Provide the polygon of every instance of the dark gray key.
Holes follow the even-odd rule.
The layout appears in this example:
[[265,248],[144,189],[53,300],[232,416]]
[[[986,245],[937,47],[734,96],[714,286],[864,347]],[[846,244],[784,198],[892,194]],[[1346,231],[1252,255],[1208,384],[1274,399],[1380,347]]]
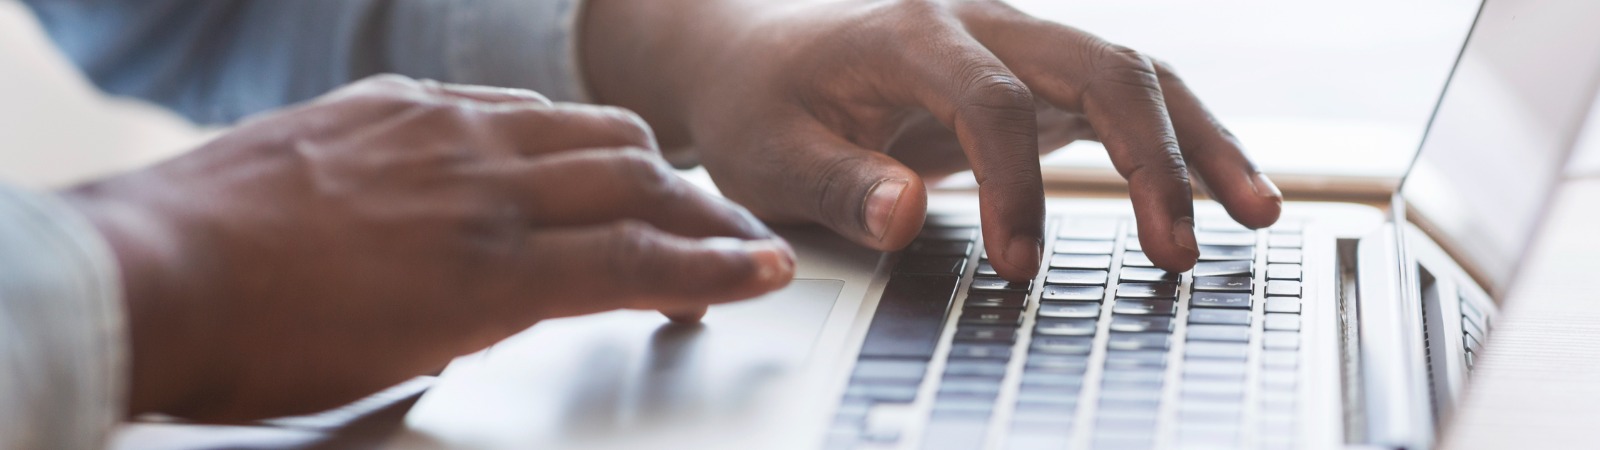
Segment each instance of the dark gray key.
[[1169,272],[1159,268],[1139,267],[1123,267],[1119,273],[1119,280],[1125,282],[1165,282],[1176,283],[1181,281],[1181,274]]
[[1228,308],[1249,309],[1253,306],[1251,293],[1245,292],[1197,292],[1192,293],[1190,306],[1193,308]]
[[1279,280],[1269,280],[1265,292],[1267,296],[1288,296],[1297,297],[1301,295],[1301,285],[1299,281]]
[[1115,293],[1116,297],[1121,298],[1156,298],[1175,299],[1178,292],[1178,285],[1174,283],[1120,283]]
[[1254,273],[1252,260],[1232,260],[1230,261],[1210,261],[1200,262],[1195,265],[1193,269],[1193,275],[1196,277],[1209,277],[1232,276],[1252,277]]
[[1036,335],[1030,343],[1030,352],[1037,354],[1068,355],[1087,355],[1093,347],[1092,339],[1086,335],[1082,336],[1068,336]]
[[928,367],[928,362],[921,360],[880,359],[874,358],[858,360],[853,370],[852,380],[873,381],[899,381],[913,383],[920,383]]
[[1107,282],[1109,272],[1102,270],[1059,269],[1052,269],[1047,272],[1045,283],[1050,284],[1085,285],[1104,286]]
[[958,327],[954,337],[955,342],[990,343],[1010,345],[1016,341],[1017,331],[1014,327],[992,326],[979,326],[963,325]]
[[[1030,352],[1024,367],[1024,372],[1042,372],[1076,374],[1084,373],[1088,366],[1088,350],[1084,350],[1081,354],[1062,354]],[[1086,348],[1093,343],[1089,338],[1045,337],[1051,340],[1065,341],[1070,340],[1084,341],[1080,345]]]
[[1199,259],[1203,261],[1234,260],[1254,260],[1254,246],[1216,245],[1200,245],[1199,250],[1200,254]]
[[1110,264],[1110,256],[1106,255],[1086,255],[1064,254],[1051,255],[1049,267],[1059,269],[1096,269],[1103,270],[1109,268]]
[[1110,240],[1089,240],[1067,239],[1058,239],[1053,249],[1054,253],[1061,254],[1081,254],[1110,255],[1114,249],[1114,242]]
[[1153,316],[1113,315],[1109,330],[1120,332],[1133,333],[1156,332],[1170,333],[1173,327],[1172,319],[1168,317]]
[[1113,305],[1112,312],[1116,314],[1131,315],[1150,315],[1173,316],[1178,308],[1175,300],[1148,299],[1126,299],[1118,298]]
[[1091,302],[1045,302],[1040,305],[1037,313],[1038,317],[1053,318],[1095,318],[1100,316],[1100,304]]
[[1285,280],[1300,280],[1302,269],[1300,264],[1267,264],[1267,279],[1272,280],[1282,279]]
[[915,240],[905,248],[906,255],[929,256],[966,256],[970,254],[973,248],[973,243],[962,241],[928,240]]
[[1133,333],[1113,332],[1109,337],[1107,348],[1113,350],[1167,350],[1170,346],[1170,335],[1166,333]]
[[1007,371],[1007,365],[1006,361],[970,359],[949,360],[944,371],[946,376],[992,377],[996,378],[1003,377]]
[[960,278],[953,275],[920,275],[899,274],[892,276],[886,287],[870,325],[860,353],[864,357],[893,357],[930,359],[939,340],[946,312],[953,297]]
[[1005,360],[1010,358],[1012,351],[1012,346],[1008,344],[1004,345],[965,343],[954,343],[950,350],[950,358],[955,359],[994,359]]
[[1000,308],[1023,309],[1026,305],[1028,294],[1025,292],[1017,292],[995,291],[989,292],[979,291],[977,292],[970,292],[964,302],[967,307],[979,307]]
[[1197,308],[1189,310],[1189,323],[1194,324],[1246,325],[1249,325],[1251,321],[1251,312],[1247,310]]
[[1039,335],[1056,336],[1091,336],[1095,334],[1097,326],[1097,321],[1093,319],[1063,319],[1041,318],[1036,322],[1035,333]]
[[975,276],[988,276],[992,277],[998,275],[997,272],[987,260],[985,260],[980,262],[975,271]]
[[1104,287],[1096,286],[1045,285],[1043,291],[1041,301],[1099,301],[1103,299],[1104,295]]
[[1111,219],[1098,220],[1085,219],[1081,220],[1074,220],[1063,223],[1058,232],[1058,237],[1066,239],[1105,240],[1115,239],[1118,227],[1118,221]]
[[971,291],[1006,291],[1027,292],[1031,287],[1031,281],[1027,282],[1013,282],[1001,278],[991,277],[975,277],[970,286]]
[[935,257],[908,256],[900,261],[894,270],[898,273],[939,274],[950,274],[959,275],[963,273],[967,263],[967,258],[963,256]]
[[1187,328],[1187,335],[1189,340],[1219,341],[1232,342],[1248,342],[1250,335],[1250,327],[1245,325],[1225,325],[1197,324],[1191,323]]
[[971,242],[976,240],[978,229],[970,227],[924,227],[919,233],[918,240],[937,240],[960,241]]
[[1247,292],[1253,291],[1253,280],[1248,277],[1204,277],[1196,276],[1192,284],[1192,291]]
[[898,383],[852,383],[847,386],[845,394],[845,399],[861,399],[881,402],[910,403],[915,399],[919,386],[918,384]]
[[1143,251],[1129,251],[1124,253],[1122,264],[1125,267],[1154,267],[1154,265]]
[[1268,263],[1293,263],[1297,264],[1302,262],[1302,251],[1298,249],[1281,248],[1283,249],[1274,248],[1269,250],[1267,256]]
[[970,307],[964,309],[959,320],[960,324],[979,325],[1008,326],[1014,327],[1020,325],[1022,317],[1022,311],[1018,309]]

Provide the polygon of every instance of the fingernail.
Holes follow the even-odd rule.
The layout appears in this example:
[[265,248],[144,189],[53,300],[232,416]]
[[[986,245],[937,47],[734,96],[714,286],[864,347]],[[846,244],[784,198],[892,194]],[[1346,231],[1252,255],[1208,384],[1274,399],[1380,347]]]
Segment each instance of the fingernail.
[[1258,172],[1252,178],[1252,186],[1255,192],[1258,196],[1280,200],[1281,202],[1282,194],[1278,187],[1263,174]]
[[884,236],[891,222],[892,217],[899,200],[907,185],[907,180],[889,179],[878,182],[869,192],[864,206],[865,219],[868,230],[874,238],[881,240]]
[[1173,225],[1172,238],[1175,245],[1182,248],[1193,251],[1198,251],[1194,229],[1194,222],[1192,217],[1185,216],[1175,221]]
[[795,264],[792,249],[784,242],[780,240],[759,240],[755,241],[744,241],[741,248],[754,259],[758,266],[757,281],[763,285],[769,285],[787,281],[793,277]]
[[1041,258],[1042,248],[1042,243],[1041,239],[1018,236],[1012,239],[1008,245],[1005,256],[1012,265],[1022,269],[1036,271]]

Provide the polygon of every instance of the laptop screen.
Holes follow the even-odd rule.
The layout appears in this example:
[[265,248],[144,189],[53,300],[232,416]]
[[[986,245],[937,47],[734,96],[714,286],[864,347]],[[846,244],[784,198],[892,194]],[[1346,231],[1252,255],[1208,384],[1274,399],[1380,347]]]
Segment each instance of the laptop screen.
[[1430,231],[1496,297],[1502,294],[1531,241],[1554,188],[1558,185],[1566,159],[1589,115],[1600,80],[1600,28],[1594,21],[1600,14],[1600,2],[1589,0],[1486,0],[1433,117],[1418,154],[1403,183],[1400,194],[1413,211],[1412,220]]

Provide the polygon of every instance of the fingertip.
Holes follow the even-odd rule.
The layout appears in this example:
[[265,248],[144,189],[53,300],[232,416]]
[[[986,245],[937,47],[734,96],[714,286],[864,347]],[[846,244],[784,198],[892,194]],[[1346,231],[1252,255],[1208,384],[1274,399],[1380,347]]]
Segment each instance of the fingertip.
[[1167,271],[1177,273],[1191,269],[1198,262],[1199,253],[1194,230],[1193,217],[1185,216],[1174,221],[1165,230],[1141,228],[1139,235],[1146,255],[1155,265]]
[[794,251],[790,245],[781,239],[763,239],[765,240],[746,241],[742,242],[742,248],[752,259],[756,266],[756,270],[751,282],[764,293],[784,287],[794,278],[796,267]]
[[700,322],[704,317],[708,311],[708,307],[702,306],[688,307],[680,309],[664,309],[659,311],[672,322],[682,324],[690,324]]
[[1038,272],[1042,256],[1042,239],[1018,235],[1013,237],[1005,249],[1004,259],[1008,262],[1006,270],[1001,270],[997,266],[997,273],[1007,280],[1019,282],[1031,280]]
[[1283,195],[1280,189],[1263,173],[1257,172],[1247,179],[1255,196],[1254,208],[1236,213],[1230,211],[1230,215],[1239,223],[1253,229],[1265,228],[1275,223],[1281,214]]

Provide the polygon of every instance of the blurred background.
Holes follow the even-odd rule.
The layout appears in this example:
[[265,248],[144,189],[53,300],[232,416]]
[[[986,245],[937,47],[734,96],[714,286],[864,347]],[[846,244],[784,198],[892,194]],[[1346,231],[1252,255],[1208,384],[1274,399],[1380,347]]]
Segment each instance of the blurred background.
[[[1257,0],[1215,0],[1200,2],[1173,0],[1018,0],[1011,2],[1030,13],[1076,26],[1170,62],[1241,140],[1264,169],[1301,187],[1331,180],[1382,188],[1402,173],[1420,139],[1422,131],[1477,9],[1477,0],[1351,0],[1318,2]],[[108,98],[98,93],[52,46],[23,6],[13,0],[0,0],[0,179],[25,186],[50,187],[147,164],[195,147],[217,131],[198,128],[159,108],[133,100]],[[1095,143],[1079,143],[1049,157],[1046,163],[1058,174],[1092,180],[1112,176],[1107,158]]]

